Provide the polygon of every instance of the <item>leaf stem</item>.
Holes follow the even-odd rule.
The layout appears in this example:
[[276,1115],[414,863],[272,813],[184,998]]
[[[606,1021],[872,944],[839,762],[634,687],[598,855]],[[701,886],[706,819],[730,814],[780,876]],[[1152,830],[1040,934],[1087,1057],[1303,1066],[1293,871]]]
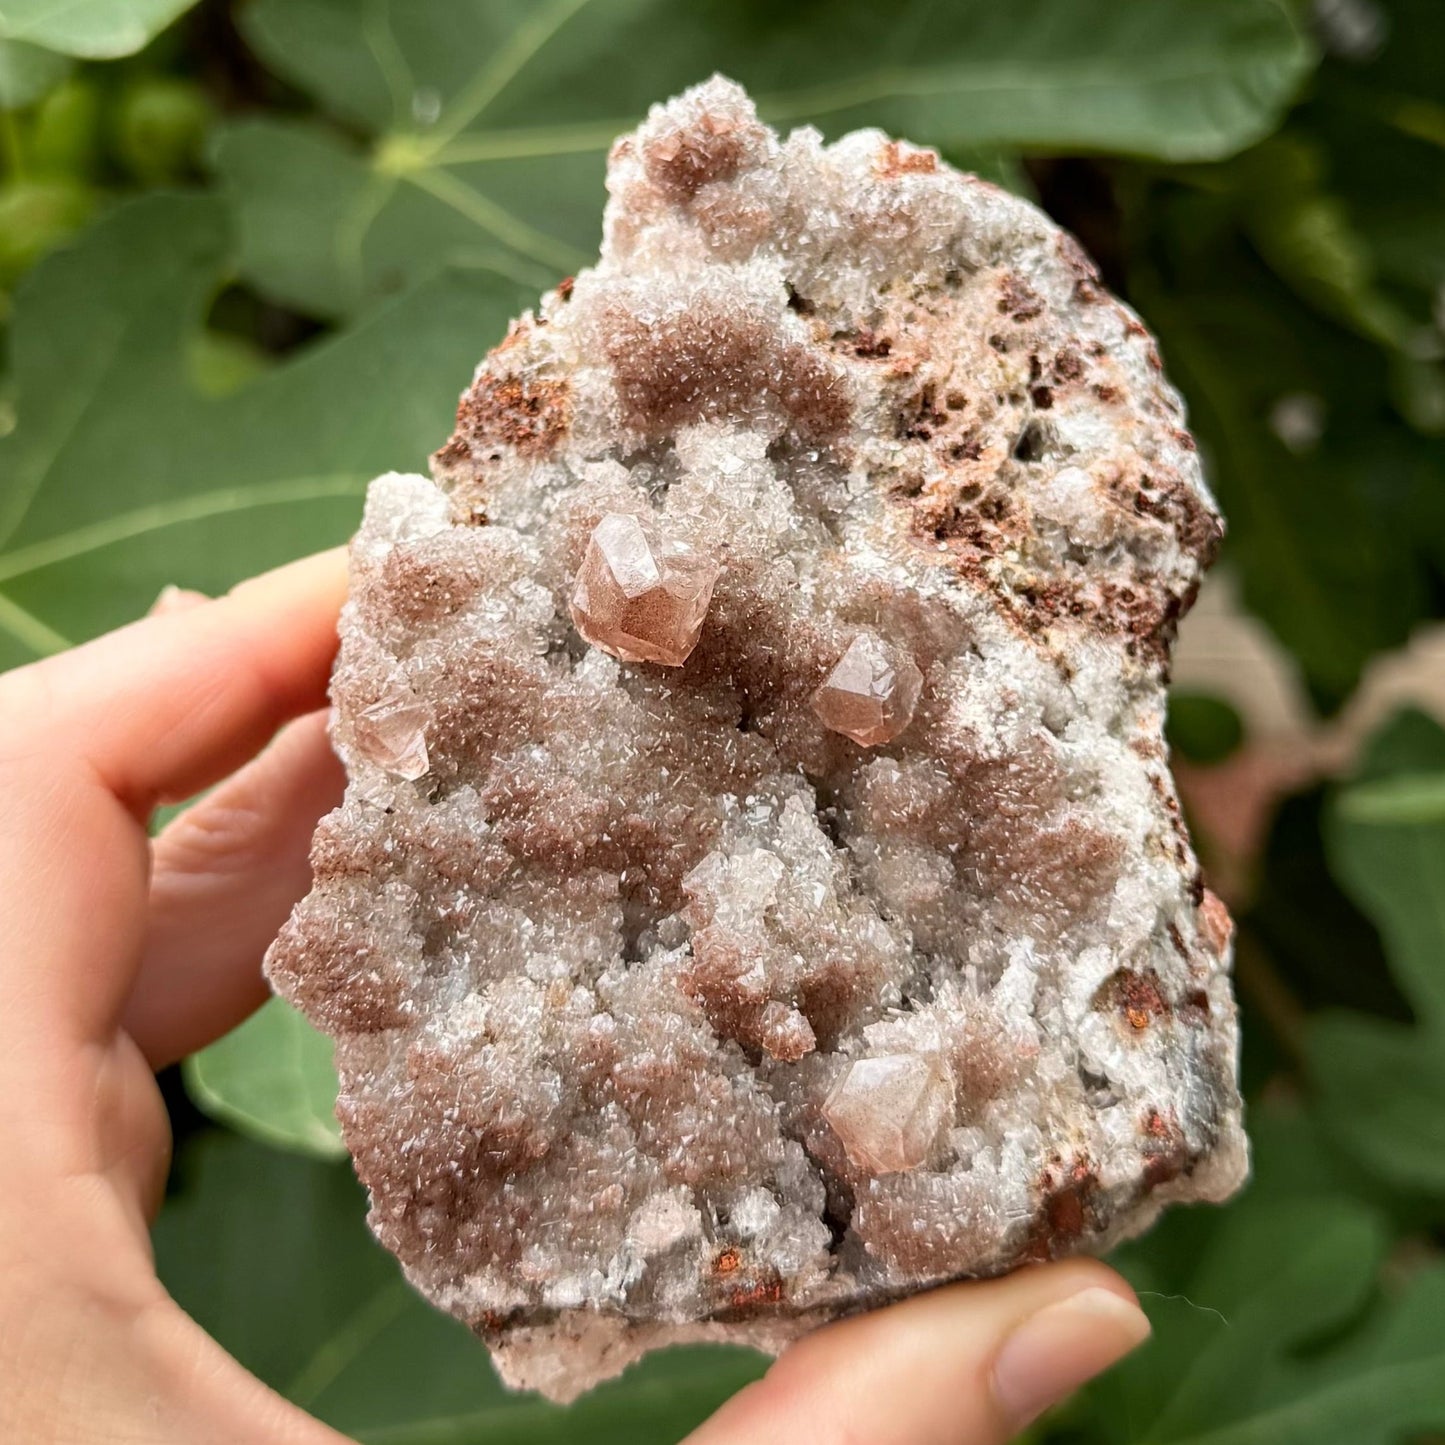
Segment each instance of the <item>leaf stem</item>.
[[0,555],[0,583],[165,528],[262,507],[359,495],[364,491],[364,478],[353,473],[284,479],[175,498],[114,516]]
[[548,43],[589,0],[554,0],[553,4],[534,12],[513,33],[492,59],[454,99],[432,132],[427,136],[422,148],[422,161],[431,161],[439,150],[471,125]]

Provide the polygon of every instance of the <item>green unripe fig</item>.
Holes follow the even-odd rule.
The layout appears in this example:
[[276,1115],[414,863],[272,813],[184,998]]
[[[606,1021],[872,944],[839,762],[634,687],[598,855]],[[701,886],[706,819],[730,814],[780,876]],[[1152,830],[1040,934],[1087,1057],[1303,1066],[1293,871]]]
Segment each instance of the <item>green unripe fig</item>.
[[60,85],[41,102],[35,111],[27,158],[31,171],[48,177],[81,179],[92,174],[99,154],[101,105],[99,91],[93,80],[77,75]]
[[146,76],[130,81],[119,96],[114,123],[114,146],[118,161],[135,179],[146,185],[157,185],[184,178],[198,163],[204,138],[213,114],[209,99],[199,85],[174,77]]
[[35,262],[80,228],[94,211],[98,198],[97,192],[83,181],[62,177],[12,181],[0,187],[0,286],[8,287]]

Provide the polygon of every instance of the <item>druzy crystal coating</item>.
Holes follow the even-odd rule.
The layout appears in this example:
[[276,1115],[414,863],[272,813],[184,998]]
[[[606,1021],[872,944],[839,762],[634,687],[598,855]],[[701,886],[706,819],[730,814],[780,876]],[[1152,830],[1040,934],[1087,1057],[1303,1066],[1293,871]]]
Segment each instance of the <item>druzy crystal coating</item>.
[[1077,244],[1030,204],[879,133],[773,135],[737,87],[716,79],[659,108],[612,148],[601,260],[543,298],[480,365],[428,476],[387,475],[370,486],[334,679],[334,735],[351,783],[313,845],[314,886],[268,955],[272,983],[334,1037],[343,1132],[371,1198],[371,1224],[419,1289],[482,1336],[506,1380],[566,1399],[658,1345],[720,1339],[775,1350],[818,1322],[941,1282],[1119,1242],[1173,1201],[1223,1199],[1244,1177],[1228,914],[1204,883],[1181,817],[1162,735],[1169,646],[1221,534],[1179,402],[1141,321],[1111,297]]
[[912,659],[890,648],[872,633],[862,631],[852,639],[844,653],[812,696],[812,707],[825,726],[866,747],[882,745],[901,734],[911,721],[922,690],[923,677]]
[[717,562],[680,540],[653,536],[636,516],[616,513],[604,516],[593,531],[571,597],[571,617],[583,637],[613,656],[628,662],[652,662],[671,667],[681,667],[697,644],[719,570]]

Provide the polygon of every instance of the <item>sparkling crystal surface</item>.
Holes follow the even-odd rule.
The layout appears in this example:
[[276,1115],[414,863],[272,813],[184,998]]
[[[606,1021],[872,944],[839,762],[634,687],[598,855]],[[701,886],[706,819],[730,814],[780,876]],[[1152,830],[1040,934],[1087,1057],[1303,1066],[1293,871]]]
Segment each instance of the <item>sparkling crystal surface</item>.
[[911,658],[886,645],[873,634],[866,632],[856,635],[811,699],[813,708],[826,727],[868,747],[884,744],[898,736],[910,724],[922,690],[923,676]]
[[479,366],[429,475],[376,479],[357,538],[334,683],[334,737],[352,782],[314,840],[314,885],[267,956],[272,983],[335,1039],[340,1119],[380,1237],[418,1288],[481,1335],[508,1381],[566,1399],[662,1344],[719,1339],[775,1350],[818,1322],[943,1281],[1118,1243],[1175,1201],[1226,1198],[1244,1176],[1228,914],[1204,884],[1178,805],[1162,735],[1169,646],[1222,532],[1180,405],[1141,321],[1108,294],[1080,247],[1031,204],[872,130],[825,145],[813,129],[775,136],[736,86],[717,78],[654,111],[612,149],[600,261],[543,298]]
[[671,667],[681,667],[697,644],[720,567],[717,563],[684,542],[651,535],[637,517],[627,514],[607,514],[593,530],[571,597],[571,617],[583,638],[623,661],[657,663]]

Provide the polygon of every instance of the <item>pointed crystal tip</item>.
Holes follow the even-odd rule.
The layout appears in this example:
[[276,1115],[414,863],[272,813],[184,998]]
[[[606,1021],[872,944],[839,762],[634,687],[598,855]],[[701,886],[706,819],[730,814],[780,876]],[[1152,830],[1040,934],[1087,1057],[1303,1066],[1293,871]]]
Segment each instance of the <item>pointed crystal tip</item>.
[[431,769],[425,731],[432,720],[428,708],[407,688],[393,688],[377,702],[361,710],[356,716],[353,728],[356,745],[363,756],[395,777],[407,781],[417,781]]
[[875,1175],[913,1170],[925,1161],[942,1126],[953,1111],[953,1088],[937,1059],[913,1053],[860,1058],[848,1067],[829,1095],[822,1112],[841,1140],[851,1161]]
[[626,662],[652,662],[671,667],[681,666],[696,646],[720,568],[714,560],[681,541],[660,536],[633,515],[614,513],[605,515],[593,531],[571,596],[571,614],[578,631],[588,642]]
[[923,676],[911,658],[868,631],[857,634],[812,697],[812,708],[826,727],[866,747],[883,745],[903,733],[912,719],[922,691]]

